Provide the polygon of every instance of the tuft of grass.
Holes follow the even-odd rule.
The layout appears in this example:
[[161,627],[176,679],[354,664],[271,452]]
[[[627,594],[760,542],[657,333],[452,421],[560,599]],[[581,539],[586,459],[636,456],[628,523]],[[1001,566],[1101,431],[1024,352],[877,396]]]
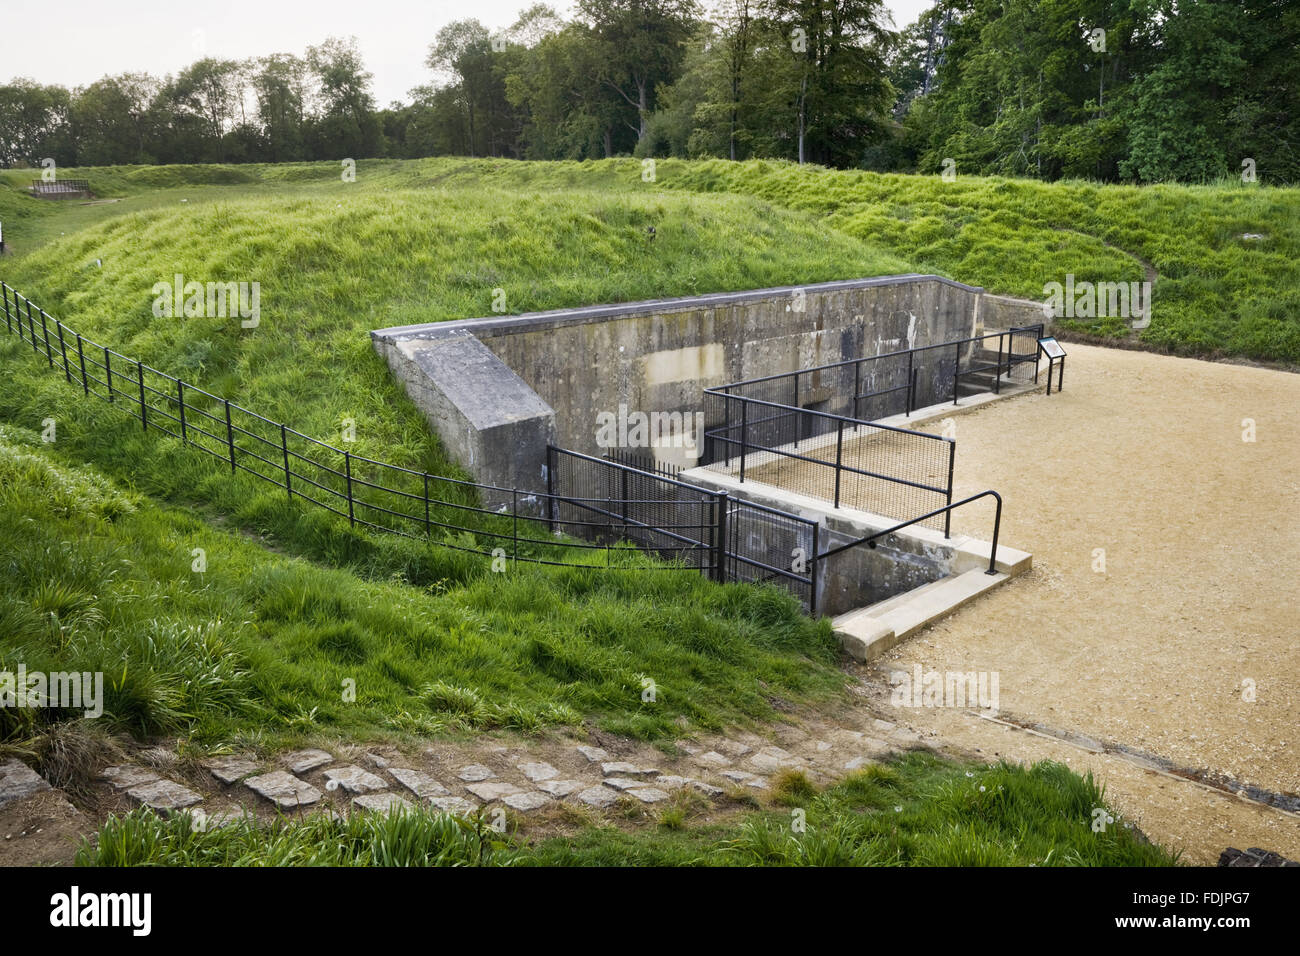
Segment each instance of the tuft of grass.
[[771,781],[769,791],[774,802],[791,807],[802,806],[816,796],[817,788],[802,770],[794,769],[785,769],[776,774]]

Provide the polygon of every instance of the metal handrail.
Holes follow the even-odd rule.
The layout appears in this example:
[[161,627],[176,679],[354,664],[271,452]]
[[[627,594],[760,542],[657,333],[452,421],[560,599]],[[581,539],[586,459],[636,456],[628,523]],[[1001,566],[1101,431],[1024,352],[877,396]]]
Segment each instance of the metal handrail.
[[818,561],[862,544],[875,548],[874,540],[896,532],[901,529],[955,509],[961,506],[988,496],[993,496],[996,500],[996,509],[989,567],[984,573],[991,575],[998,573],[996,567],[997,544],[1000,530],[1000,522],[1002,507],[1002,498],[997,491],[987,490],[962,500],[946,505],[929,513],[825,551],[817,556]]

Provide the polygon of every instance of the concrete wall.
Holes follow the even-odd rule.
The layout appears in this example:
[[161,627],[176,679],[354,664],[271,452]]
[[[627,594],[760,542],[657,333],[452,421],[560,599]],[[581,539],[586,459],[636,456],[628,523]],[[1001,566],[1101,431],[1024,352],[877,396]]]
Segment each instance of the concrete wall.
[[1043,323],[1050,328],[1052,317],[1046,314],[1042,302],[1034,302],[986,293],[982,293],[979,302],[978,323],[982,330],[999,330],[1033,325]]
[[[905,275],[390,328],[372,331],[373,346],[387,360],[444,441],[480,481],[538,491],[545,484],[535,449],[546,441],[590,455],[606,451],[598,439],[599,415],[676,413],[687,435],[669,435],[654,453],[659,459],[690,467],[701,449],[693,447],[695,414],[704,411],[702,389],[741,380],[967,337],[976,333],[983,290],[934,276]],[[478,341],[500,361],[495,364],[476,352],[470,378],[457,370],[457,360],[440,343],[469,336]],[[490,423],[492,435],[475,438],[466,433],[478,418]],[[1001,301],[983,317],[1012,315],[1015,310]],[[435,379],[430,385],[417,382],[421,374]],[[537,394],[530,398],[519,388],[521,383]]]

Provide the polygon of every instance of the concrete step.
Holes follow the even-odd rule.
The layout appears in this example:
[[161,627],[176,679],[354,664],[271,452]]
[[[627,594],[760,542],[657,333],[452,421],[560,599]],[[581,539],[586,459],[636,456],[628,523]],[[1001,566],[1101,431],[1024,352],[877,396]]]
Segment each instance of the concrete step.
[[949,576],[870,607],[848,612],[833,619],[832,623],[842,645],[851,656],[861,661],[873,660],[926,625],[944,617],[983,594],[1010,579],[1011,575],[1003,572],[991,575],[980,569],[973,569],[954,576]]
[[943,617],[1009,579],[1009,575],[1002,573],[991,575],[982,570],[973,569],[958,575],[945,578],[913,593],[913,599],[875,616],[878,621],[893,630],[899,639],[905,638],[930,623]]

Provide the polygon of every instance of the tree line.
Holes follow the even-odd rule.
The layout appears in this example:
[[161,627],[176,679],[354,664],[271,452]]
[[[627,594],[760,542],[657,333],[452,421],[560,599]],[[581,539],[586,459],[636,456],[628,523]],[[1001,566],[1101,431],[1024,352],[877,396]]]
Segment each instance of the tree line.
[[542,3],[524,10],[510,27],[494,33],[472,17],[449,23],[433,37],[425,63],[433,79],[384,109],[375,104],[371,79],[354,40],[331,38],[305,52],[242,60],[203,58],[174,76],[122,73],[73,90],[20,78],[0,88],[0,165],[33,165],[50,156],[61,166],[158,163],[261,162],[450,155],[528,159],[581,159],[624,155],[787,159],[844,168],[962,172],[1128,181],[1203,180],[1251,169],[1267,182],[1300,182],[1300,5],[1288,0],[939,0],[911,25],[894,30],[881,0],[718,0],[706,10],[694,0],[579,0],[571,21]]

